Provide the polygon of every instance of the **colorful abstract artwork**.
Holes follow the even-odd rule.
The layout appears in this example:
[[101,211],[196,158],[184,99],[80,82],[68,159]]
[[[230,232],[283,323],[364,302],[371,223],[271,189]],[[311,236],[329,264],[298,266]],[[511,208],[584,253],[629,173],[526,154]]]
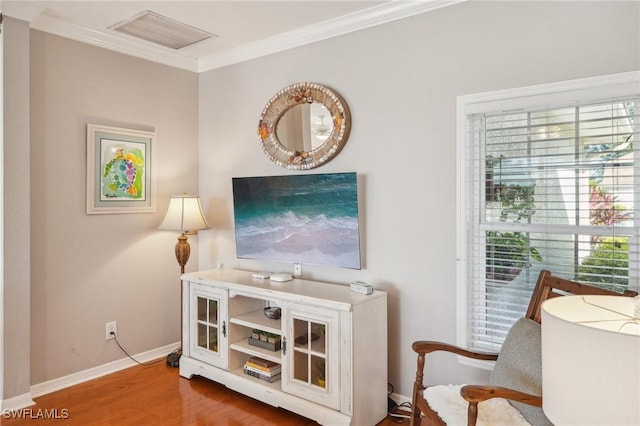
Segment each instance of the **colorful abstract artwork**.
[[134,213],[151,212],[155,211],[154,195],[155,191],[153,178],[152,159],[155,148],[153,144],[155,133],[88,124],[87,131],[87,214]]
[[145,160],[146,156],[144,144],[111,140],[109,139],[101,139],[101,149],[102,153],[101,164],[101,191],[100,195],[102,200],[115,199],[144,199],[145,195],[144,186]]

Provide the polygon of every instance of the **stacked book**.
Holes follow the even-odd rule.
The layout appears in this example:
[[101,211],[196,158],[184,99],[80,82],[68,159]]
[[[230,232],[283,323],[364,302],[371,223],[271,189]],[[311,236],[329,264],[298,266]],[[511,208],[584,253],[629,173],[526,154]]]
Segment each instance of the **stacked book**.
[[244,373],[268,382],[274,382],[280,379],[281,375],[281,365],[275,362],[267,360],[255,356],[251,356],[245,363],[243,369]]

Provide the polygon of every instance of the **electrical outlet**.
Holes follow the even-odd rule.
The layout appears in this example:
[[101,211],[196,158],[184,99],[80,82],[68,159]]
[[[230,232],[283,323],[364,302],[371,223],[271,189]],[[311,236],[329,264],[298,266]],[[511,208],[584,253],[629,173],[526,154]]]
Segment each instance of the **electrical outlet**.
[[294,263],[294,273],[293,275],[298,277],[302,275],[302,264],[300,263]]
[[117,324],[116,320],[111,322],[107,322],[105,326],[106,338],[106,340],[114,339],[116,337],[117,333]]

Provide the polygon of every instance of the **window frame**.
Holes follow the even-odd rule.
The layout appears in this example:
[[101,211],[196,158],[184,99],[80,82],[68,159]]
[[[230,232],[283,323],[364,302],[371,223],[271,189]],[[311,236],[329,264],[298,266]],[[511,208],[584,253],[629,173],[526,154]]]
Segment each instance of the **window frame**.
[[[457,161],[457,202],[456,217],[457,237],[456,252],[457,328],[457,345],[468,348],[471,334],[469,327],[468,302],[471,286],[469,282],[469,249],[470,233],[473,228],[472,218],[467,214],[468,202],[468,185],[469,169],[467,171],[468,117],[479,113],[502,113],[511,111],[554,108],[566,106],[575,106],[593,102],[610,101],[640,95],[640,70],[628,72],[510,89],[461,96],[457,97],[457,133],[456,137]],[[461,363],[485,369],[491,369],[494,363],[458,357]],[[640,211],[638,207],[640,200],[635,199],[635,210]]]

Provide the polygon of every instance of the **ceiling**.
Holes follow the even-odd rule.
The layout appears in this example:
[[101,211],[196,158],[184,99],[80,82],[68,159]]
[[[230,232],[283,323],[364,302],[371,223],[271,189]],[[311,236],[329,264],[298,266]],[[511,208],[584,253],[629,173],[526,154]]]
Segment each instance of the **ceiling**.
[[[73,1],[1,0],[0,9],[4,15],[30,22],[31,28],[194,72],[202,72],[266,55],[448,6],[465,0],[425,0],[421,1],[381,0],[348,0],[248,1],[244,0],[226,1],[213,0],[187,1]],[[177,50],[134,37],[109,28],[146,10],[213,34],[217,36]]]

